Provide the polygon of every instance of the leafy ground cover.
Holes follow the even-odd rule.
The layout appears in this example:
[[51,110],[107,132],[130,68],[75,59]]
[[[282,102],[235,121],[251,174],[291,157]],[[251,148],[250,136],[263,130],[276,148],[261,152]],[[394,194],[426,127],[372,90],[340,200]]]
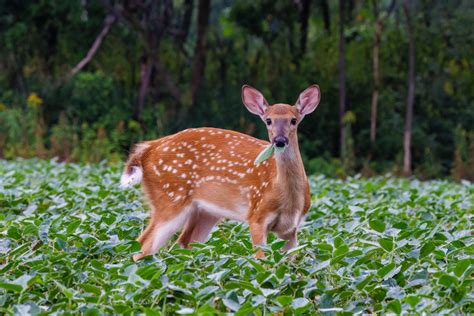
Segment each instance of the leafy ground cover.
[[282,241],[272,237],[266,251],[268,256],[263,260],[254,260],[247,225],[224,221],[213,233],[209,242],[195,245],[191,250],[182,249],[172,243],[155,256],[135,264],[129,256],[140,247],[135,241],[147,218],[139,188],[124,191],[118,188],[119,166],[63,164],[38,160],[0,161],[0,314],[83,313],[87,315],[144,313],[151,315],[166,313],[193,314],[235,313],[239,315],[256,314],[308,314],[397,313],[473,314],[474,310],[472,289],[473,259],[472,215],[474,207],[474,185],[467,182],[457,184],[445,181],[424,182],[386,177],[369,179],[353,178],[344,181],[312,176],[313,206],[299,235],[300,245],[289,254],[281,254]]

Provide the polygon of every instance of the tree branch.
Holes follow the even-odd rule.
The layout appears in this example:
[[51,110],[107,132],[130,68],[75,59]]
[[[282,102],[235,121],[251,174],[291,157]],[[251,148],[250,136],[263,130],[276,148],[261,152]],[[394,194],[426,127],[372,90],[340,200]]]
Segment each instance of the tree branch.
[[116,20],[116,16],[108,14],[104,21],[104,27],[96,38],[91,47],[84,58],[71,70],[67,76],[64,81],[66,81],[70,79],[85,67],[92,59],[96,53],[102,42],[105,37]]

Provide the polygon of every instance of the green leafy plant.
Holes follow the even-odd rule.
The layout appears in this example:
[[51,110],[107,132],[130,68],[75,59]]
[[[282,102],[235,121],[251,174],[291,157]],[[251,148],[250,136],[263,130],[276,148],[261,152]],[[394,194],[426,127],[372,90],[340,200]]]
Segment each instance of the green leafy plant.
[[207,243],[194,245],[192,249],[181,249],[172,242],[155,255],[137,263],[132,262],[130,255],[140,249],[136,239],[148,217],[139,189],[121,190],[118,186],[121,166],[108,166],[104,163],[89,165],[19,159],[15,161],[0,160],[0,296],[0,314],[148,314],[212,314],[231,313],[236,315],[295,314],[347,315],[355,313],[473,314],[472,286],[473,262],[472,211],[474,207],[474,184],[467,182],[429,181],[425,182],[387,177],[365,179],[350,177],[344,181],[318,176],[311,176],[312,207],[299,234],[299,246],[286,253],[280,251],[284,243],[272,234],[265,249],[266,259],[254,259],[247,226],[231,221],[222,222]]

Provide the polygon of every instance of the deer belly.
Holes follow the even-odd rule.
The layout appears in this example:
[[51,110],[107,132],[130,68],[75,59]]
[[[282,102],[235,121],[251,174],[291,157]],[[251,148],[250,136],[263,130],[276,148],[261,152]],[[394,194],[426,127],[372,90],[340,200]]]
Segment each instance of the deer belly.
[[195,189],[195,193],[193,196],[193,202],[196,206],[210,214],[218,217],[222,217],[240,221],[245,221],[247,217],[247,213],[249,208],[249,201],[246,195],[242,193],[238,186],[232,185],[227,185],[219,183],[208,183],[205,185]]
[[248,207],[245,203],[232,205],[223,205],[217,204],[206,200],[198,199],[193,201],[198,208],[214,216],[219,217],[240,221],[245,221],[247,215]]

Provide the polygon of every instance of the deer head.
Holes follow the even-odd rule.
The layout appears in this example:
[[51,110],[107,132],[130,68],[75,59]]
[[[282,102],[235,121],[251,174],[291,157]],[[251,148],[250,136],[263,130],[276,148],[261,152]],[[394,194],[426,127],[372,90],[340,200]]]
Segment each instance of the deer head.
[[258,115],[267,126],[268,133],[270,142],[279,148],[283,149],[290,145],[290,140],[296,139],[297,128],[304,116],[314,111],[320,102],[320,90],[318,85],[313,85],[304,90],[300,95],[294,106],[282,103],[270,105],[261,92],[247,84],[242,87],[242,100],[247,109],[252,113]]

